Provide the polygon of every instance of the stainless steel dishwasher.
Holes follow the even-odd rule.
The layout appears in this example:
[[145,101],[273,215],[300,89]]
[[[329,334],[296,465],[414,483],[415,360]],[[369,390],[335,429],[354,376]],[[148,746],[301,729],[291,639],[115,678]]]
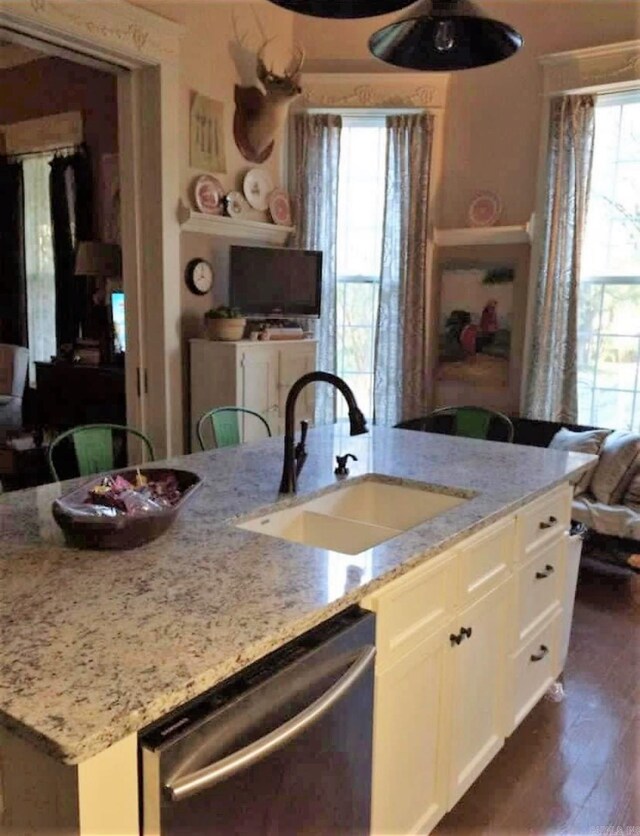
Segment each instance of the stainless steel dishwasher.
[[140,738],[142,786],[141,832],[146,836],[208,836],[212,834],[252,836],[284,836],[290,834],[368,834],[370,823],[375,615],[354,606],[263,659],[145,731]]

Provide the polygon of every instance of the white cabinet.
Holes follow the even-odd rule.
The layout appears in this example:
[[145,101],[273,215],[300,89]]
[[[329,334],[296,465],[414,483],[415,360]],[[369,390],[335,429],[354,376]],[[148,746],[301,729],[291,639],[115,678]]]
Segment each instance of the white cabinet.
[[572,488],[565,484],[522,508],[519,512],[496,523],[370,594],[361,604],[377,613],[376,640],[377,649],[374,724],[372,834],[430,833],[444,813],[452,808],[502,747],[505,739],[540,699],[561,670],[561,615],[575,589],[563,581]]
[[[300,340],[276,342],[247,341],[227,342],[195,339],[190,341],[191,431],[191,446],[194,451],[199,449],[195,431],[199,417],[212,408],[224,406],[238,406],[253,410],[264,416],[274,436],[283,433],[286,397],[293,383],[302,375],[315,369],[316,357],[316,342],[312,340]],[[298,401],[296,411],[296,420],[308,419],[312,423],[315,399],[313,385],[305,388]],[[250,417],[240,417],[241,440],[246,442],[264,438],[264,429],[258,421]]]
[[511,584],[506,582],[470,607],[456,615],[450,623],[448,660],[450,668],[448,680],[450,707],[448,810],[454,805],[502,747],[505,736],[504,699],[506,656],[506,630],[508,611],[508,598]]
[[392,834],[427,833],[432,829],[446,811],[446,777],[443,763],[446,707],[444,682],[449,649],[447,631],[443,627],[407,655],[403,656],[384,672],[376,675],[374,723],[374,762],[372,800],[372,834]]

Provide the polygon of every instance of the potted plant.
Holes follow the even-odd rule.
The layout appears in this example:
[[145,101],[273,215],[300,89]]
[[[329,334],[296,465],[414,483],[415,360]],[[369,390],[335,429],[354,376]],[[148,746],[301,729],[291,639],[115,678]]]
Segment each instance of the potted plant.
[[208,310],[205,314],[205,323],[208,339],[213,340],[234,341],[242,339],[246,325],[246,319],[237,308],[230,308],[227,306],[222,305],[216,308]]

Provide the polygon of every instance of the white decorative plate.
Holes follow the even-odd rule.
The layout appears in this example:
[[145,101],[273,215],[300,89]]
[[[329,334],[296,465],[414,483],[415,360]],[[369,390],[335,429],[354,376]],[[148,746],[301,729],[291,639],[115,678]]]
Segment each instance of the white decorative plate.
[[224,190],[220,182],[214,177],[210,175],[201,175],[194,181],[194,199],[196,207],[200,212],[208,214],[221,215],[223,211]]
[[502,208],[501,200],[495,193],[488,191],[482,191],[475,195],[469,206],[468,215],[469,224],[473,227],[485,227],[494,225],[499,219]]
[[248,202],[240,192],[232,191],[226,197],[226,211],[230,218],[239,218],[246,217],[251,208]]
[[244,178],[243,187],[244,196],[253,208],[260,211],[266,211],[269,205],[269,196],[275,187],[268,171],[260,168],[255,168],[248,171]]
[[269,209],[272,219],[275,224],[283,226],[291,226],[292,220],[289,194],[282,189],[276,188],[271,193],[269,197]]

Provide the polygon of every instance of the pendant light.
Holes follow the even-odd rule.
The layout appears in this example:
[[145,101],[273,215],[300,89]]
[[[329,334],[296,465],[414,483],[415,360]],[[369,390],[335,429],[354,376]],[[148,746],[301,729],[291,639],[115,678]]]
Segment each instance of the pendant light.
[[469,0],[426,0],[407,15],[374,33],[369,40],[369,47],[374,56],[387,63],[403,68],[426,71],[451,71],[474,68],[492,64],[510,57],[523,45],[523,38],[517,31],[505,23],[488,18]]
[[274,4],[282,8],[305,15],[324,18],[343,19],[350,19],[372,17],[397,11],[413,4],[416,0],[269,0]]

